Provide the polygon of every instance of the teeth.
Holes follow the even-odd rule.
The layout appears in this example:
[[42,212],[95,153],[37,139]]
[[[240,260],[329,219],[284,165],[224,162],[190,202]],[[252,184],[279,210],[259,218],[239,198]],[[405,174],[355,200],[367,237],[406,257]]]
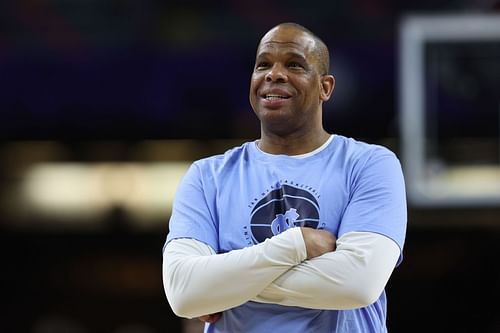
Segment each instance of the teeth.
[[288,97],[277,95],[266,95],[266,99],[269,100],[285,99]]

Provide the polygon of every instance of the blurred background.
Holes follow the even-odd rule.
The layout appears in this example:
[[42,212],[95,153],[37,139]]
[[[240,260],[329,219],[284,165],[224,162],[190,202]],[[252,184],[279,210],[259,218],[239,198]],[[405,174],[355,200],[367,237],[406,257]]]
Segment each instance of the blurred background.
[[[325,105],[324,124],[328,131],[389,147],[401,158],[408,183],[409,220],[404,260],[387,285],[389,332],[500,332],[500,84],[500,29],[496,32],[500,3],[492,0],[408,1],[251,1],[229,0],[213,3],[200,1],[78,0],[21,0],[0,2],[0,178],[1,332],[110,332],[114,333],[201,332],[198,322],[179,319],[171,312],[163,291],[161,279],[161,251],[166,236],[171,205],[177,183],[193,160],[218,153],[259,136],[259,124],[248,103],[249,80],[259,39],[270,27],[285,21],[299,22],[316,33],[330,46],[332,71],[338,81],[332,100]],[[454,25],[443,34],[436,21],[407,21],[408,17],[438,17],[442,16],[487,15],[490,25],[458,24],[465,37],[453,37]],[[434,39],[434,26],[440,38]]]

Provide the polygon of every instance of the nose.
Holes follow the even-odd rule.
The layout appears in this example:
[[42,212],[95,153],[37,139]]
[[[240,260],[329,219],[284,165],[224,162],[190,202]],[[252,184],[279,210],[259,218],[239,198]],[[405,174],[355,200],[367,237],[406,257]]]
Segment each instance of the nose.
[[287,82],[287,76],[285,70],[285,69],[281,64],[277,63],[275,63],[269,70],[266,74],[264,79],[268,82],[280,82],[282,83]]

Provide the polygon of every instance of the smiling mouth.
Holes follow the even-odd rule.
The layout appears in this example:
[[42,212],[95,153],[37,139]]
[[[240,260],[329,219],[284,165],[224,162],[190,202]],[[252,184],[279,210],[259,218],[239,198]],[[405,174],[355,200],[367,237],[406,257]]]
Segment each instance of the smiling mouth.
[[270,101],[279,100],[287,99],[291,98],[288,96],[274,95],[272,94],[268,94],[264,96],[265,99]]

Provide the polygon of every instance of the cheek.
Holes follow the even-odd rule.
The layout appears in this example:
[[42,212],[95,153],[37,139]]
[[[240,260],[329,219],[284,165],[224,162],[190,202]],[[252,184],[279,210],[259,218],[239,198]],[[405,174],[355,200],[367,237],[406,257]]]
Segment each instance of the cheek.
[[256,91],[261,83],[262,81],[262,75],[258,75],[254,74],[251,77],[250,84],[250,88],[251,92],[256,92]]
[[250,101],[255,101],[257,98],[258,91],[260,84],[262,80],[260,78],[253,76],[252,77],[250,82],[250,86],[249,93]]
[[317,102],[320,99],[321,89],[322,88],[318,83],[314,82],[308,82],[310,83],[306,85],[307,96],[308,100]]

